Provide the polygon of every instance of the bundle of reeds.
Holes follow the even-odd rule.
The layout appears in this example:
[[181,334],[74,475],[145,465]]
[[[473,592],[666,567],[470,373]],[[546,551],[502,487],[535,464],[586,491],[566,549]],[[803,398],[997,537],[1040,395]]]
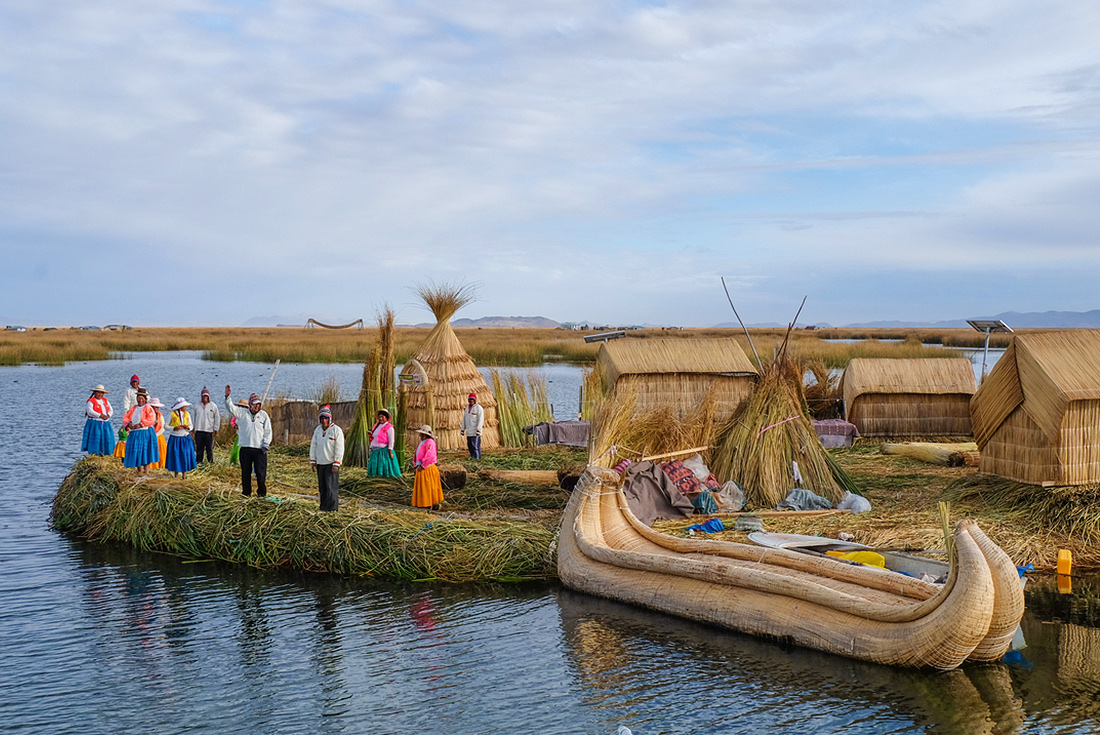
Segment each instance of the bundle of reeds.
[[497,407],[501,445],[505,447],[533,446],[534,440],[532,436],[523,432],[523,428],[540,422],[553,420],[548,397],[548,389],[545,377],[532,370],[527,372],[526,379],[515,370],[504,372],[498,369],[491,369],[489,374]]
[[579,418],[588,421],[593,421],[596,408],[607,396],[609,392],[609,387],[603,368],[598,364],[593,367],[583,368],[579,402],[580,403]]
[[839,466],[831,462],[812,426],[802,392],[802,370],[788,355],[784,343],[771,363],[762,364],[760,381],[742,412],[721,434],[710,466],[719,480],[735,480],[743,486],[749,504],[758,507],[775,507],[795,486],[792,462],[797,462],[804,487],[836,503],[843,494],[833,474]]
[[316,510],[316,499],[276,498],[249,500],[216,483],[205,485],[156,476],[136,485],[131,476],[103,458],[90,458],[80,461],[58,491],[51,518],[56,529],[94,540],[127,542],[139,549],[177,554],[192,558],[221,560],[264,568],[278,567],[405,580],[436,579],[451,582],[542,579],[555,576],[550,549],[554,531],[551,523],[447,518],[411,511],[383,511],[352,504],[330,514]]
[[[707,392],[695,410],[685,414],[675,405],[660,405],[641,411],[637,410],[637,394],[632,386],[626,385],[618,388],[594,407],[589,451],[591,463],[609,467],[625,458],[636,460],[646,456],[659,455],[699,447],[710,447],[715,440],[719,425],[715,418],[719,402],[713,390]],[[707,459],[710,453],[704,449],[699,452]]]
[[829,368],[822,358],[812,358],[802,362],[803,376],[807,373],[812,377],[812,382],[804,382],[804,396],[813,419],[834,419],[843,417],[842,373]]
[[371,350],[364,366],[362,382],[354,421],[345,438],[345,456],[343,464],[354,467],[366,467],[369,462],[371,431],[380,402],[381,393],[378,367],[380,359],[380,351],[377,345]]

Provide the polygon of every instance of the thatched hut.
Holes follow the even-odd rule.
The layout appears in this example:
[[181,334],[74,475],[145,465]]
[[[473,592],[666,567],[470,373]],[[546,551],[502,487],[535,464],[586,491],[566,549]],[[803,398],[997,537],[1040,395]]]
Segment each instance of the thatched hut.
[[1100,330],[1067,330],[1052,332],[1016,335],[972,399],[971,408],[975,439],[981,452],[979,470],[1029,484],[1079,485],[1100,483]]
[[439,450],[464,449],[467,443],[460,430],[469,393],[475,393],[484,410],[484,423],[481,446],[486,449],[500,446],[496,400],[472,359],[464,349],[450,324],[450,319],[458,309],[473,300],[473,291],[468,287],[433,286],[420,288],[417,292],[436,316],[437,322],[426,339],[403,369],[401,373],[418,372],[422,369],[427,385],[407,385],[401,389],[407,391],[406,440],[408,446],[414,447],[420,442],[416,431],[423,423],[432,424]]
[[857,358],[850,361],[843,378],[843,392],[846,420],[856,426],[861,436],[926,437],[970,436],[972,432],[970,414],[970,399],[977,388],[972,363],[966,358]]
[[604,376],[612,392],[628,386],[636,397],[636,412],[643,412],[661,406],[670,406],[681,417],[697,409],[709,392],[713,392],[716,403],[716,420],[723,421],[733,416],[753,392],[758,373],[735,339],[624,339],[602,343],[597,358],[597,368]]

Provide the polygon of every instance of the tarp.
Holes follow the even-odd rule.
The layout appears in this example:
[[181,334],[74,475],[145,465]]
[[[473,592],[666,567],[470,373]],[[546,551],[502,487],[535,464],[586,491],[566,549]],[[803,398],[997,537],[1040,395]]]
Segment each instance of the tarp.
[[656,519],[673,519],[692,515],[695,509],[690,500],[679,491],[669,477],[664,473],[659,465],[649,461],[642,461],[629,464],[624,473],[624,493],[631,511],[640,521],[650,526]]
[[523,427],[524,433],[535,436],[537,445],[552,444],[579,447],[587,447],[590,423],[586,421],[563,421],[561,422],[543,422],[534,425]]

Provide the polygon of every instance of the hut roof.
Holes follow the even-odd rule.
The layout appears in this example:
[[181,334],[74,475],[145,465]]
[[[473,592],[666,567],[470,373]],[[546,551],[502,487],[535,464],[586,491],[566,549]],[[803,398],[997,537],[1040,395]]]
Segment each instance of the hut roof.
[[975,438],[980,447],[986,443],[1004,420],[1021,404],[1028,415],[1040,428],[1051,442],[1057,441],[1063,416],[1069,403],[1078,400],[1100,399],[1100,330],[1073,329],[1069,330],[1016,335],[972,399],[971,408]]
[[667,374],[671,373],[708,375],[753,376],[759,374],[735,339],[728,338],[706,339],[625,339],[602,343],[596,362],[603,368],[608,381],[612,384],[622,375],[641,374]]
[[977,388],[972,364],[967,358],[855,358],[850,361],[844,373],[843,388],[845,403],[850,406],[853,400],[860,395],[871,393],[879,394],[972,395]]

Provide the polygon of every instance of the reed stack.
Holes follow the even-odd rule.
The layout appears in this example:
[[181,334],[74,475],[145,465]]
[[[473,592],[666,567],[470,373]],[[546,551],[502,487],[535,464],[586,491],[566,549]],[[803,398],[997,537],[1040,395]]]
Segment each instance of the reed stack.
[[[475,393],[484,410],[484,425],[482,435],[482,449],[489,449],[500,446],[496,400],[474,362],[463,348],[450,324],[450,319],[461,308],[475,300],[475,291],[471,285],[430,284],[418,286],[416,292],[438,321],[412,357],[423,369],[427,384],[407,386],[407,424],[406,439],[412,447],[419,441],[415,431],[424,423],[433,427],[438,448],[444,450],[463,448],[467,445],[460,429],[469,393]],[[403,374],[410,371],[411,365],[407,362]]]

